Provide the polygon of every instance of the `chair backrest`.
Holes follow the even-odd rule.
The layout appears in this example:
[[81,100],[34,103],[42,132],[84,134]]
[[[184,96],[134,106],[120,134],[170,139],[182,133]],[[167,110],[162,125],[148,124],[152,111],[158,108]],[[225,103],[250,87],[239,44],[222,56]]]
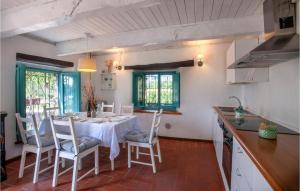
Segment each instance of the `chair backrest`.
[[122,115],[133,115],[134,111],[134,106],[132,105],[122,105],[121,103],[120,108],[119,114]]
[[158,111],[155,111],[152,122],[150,134],[149,139],[149,143],[152,144],[153,138],[157,137],[158,135],[158,131],[160,126],[161,118],[163,111],[163,109],[160,109],[158,113]]
[[50,117],[52,115],[59,114],[60,112],[60,108],[58,107],[52,107],[46,108],[48,107],[44,106],[43,111],[44,115],[44,119],[46,119]]
[[22,140],[24,144],[28,144],[27,140],[29,132],[24,127],[24,123],[29,124],[32,126],[33,130],[33,135],[30,135],[35,137],[37,147],[42,147],[42,145],[40,139],[39,131],[38,131],[36,119],[35,114],[33,114],[28,118],[22,118],[19,113],[15,113],[16,117],[18,126],[21,136]]
[[[110,104],[112,105],[104,104],[102,101],[101,109],[101,113],[114,113],[114,103]],[[110,111],[107,111],[108,110]]]
[[69,117],[69,122],[68,120],[69,125],[68,125],[70,130],[70,134],[65,134],[57,132],[56,127],[59,126],[65,126],[65,124],[62,124],[62,121],[54,119],[54,116],[50,116],[50,122],[53,136],[55,144],[55,146],[57,150],[61,150],[61,142],[68,140],[72,141],[72,142],[74,149],[74,153],[76,156],[79,152],[78,144],[77,143],[76,136],[74,128],[74,122],[72,117]]

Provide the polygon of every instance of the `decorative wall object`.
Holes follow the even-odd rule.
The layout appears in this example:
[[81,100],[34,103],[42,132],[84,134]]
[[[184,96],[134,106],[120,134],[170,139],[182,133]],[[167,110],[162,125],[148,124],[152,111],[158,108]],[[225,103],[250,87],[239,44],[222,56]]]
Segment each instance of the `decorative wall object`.
[[114,90],[116,87],[116,74],[114,73],[102,73],[101,76],[101,89],[104,90]]
[[105,63],[107,67],[107,72],[110,73],[112,72],[113,62],[113,60],[106,60]]

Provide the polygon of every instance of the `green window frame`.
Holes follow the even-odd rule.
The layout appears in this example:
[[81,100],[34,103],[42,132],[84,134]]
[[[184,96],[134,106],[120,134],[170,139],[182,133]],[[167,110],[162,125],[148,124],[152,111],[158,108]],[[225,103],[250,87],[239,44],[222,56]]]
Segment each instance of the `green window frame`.
[[[17,62],[16,67],[15,83],[16,103],[16,113],[20,113],[21,117],[26,117],[26,71],[49,72],[58,74],[58,79],[59,105],[62,113],[69,112],[71,108],[72,112],[79,112],[81,104],[81,76],[80,72],[66,72],[54,70],[42,69],[29,66],[25,63],[21,62]],[[21,142],[21,139],[18,128],[16,126],[16,132],[17,142]],[[64,78],[72,78],[72,85],[64,83]],[[68,104],[73,108],[67,107],[68,100],[67,99],[68,96],[72,98],[72,104]]]
[[133,72],[132,85],[132,101],[136,109],[151,110],[156,110],[161,108],[165,110],[172,111],[176,111],[176,109],[180,107],[180,73],[176,71],[165,71],[163,72]]

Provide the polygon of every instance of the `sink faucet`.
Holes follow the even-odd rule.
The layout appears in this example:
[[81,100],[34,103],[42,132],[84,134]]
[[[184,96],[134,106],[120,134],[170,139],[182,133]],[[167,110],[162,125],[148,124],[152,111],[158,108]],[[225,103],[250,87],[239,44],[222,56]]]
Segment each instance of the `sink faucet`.
[[229,99],[234,99],[238,101],[239,105],[239,107],[238,108],[243,110],[243,108],[241,102],[239,98],[235,96],[230,96]]

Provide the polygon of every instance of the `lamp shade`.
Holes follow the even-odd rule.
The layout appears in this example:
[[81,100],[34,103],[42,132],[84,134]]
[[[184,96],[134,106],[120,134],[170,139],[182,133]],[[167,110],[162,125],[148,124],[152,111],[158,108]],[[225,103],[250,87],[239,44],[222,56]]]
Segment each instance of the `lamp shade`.
[[77,70],[81,72],[95,72],[97,71],[96,66],[96,60],[94,58],[88,57],[83,57],[85,58],[80,58],[79,61],[78,65]]

